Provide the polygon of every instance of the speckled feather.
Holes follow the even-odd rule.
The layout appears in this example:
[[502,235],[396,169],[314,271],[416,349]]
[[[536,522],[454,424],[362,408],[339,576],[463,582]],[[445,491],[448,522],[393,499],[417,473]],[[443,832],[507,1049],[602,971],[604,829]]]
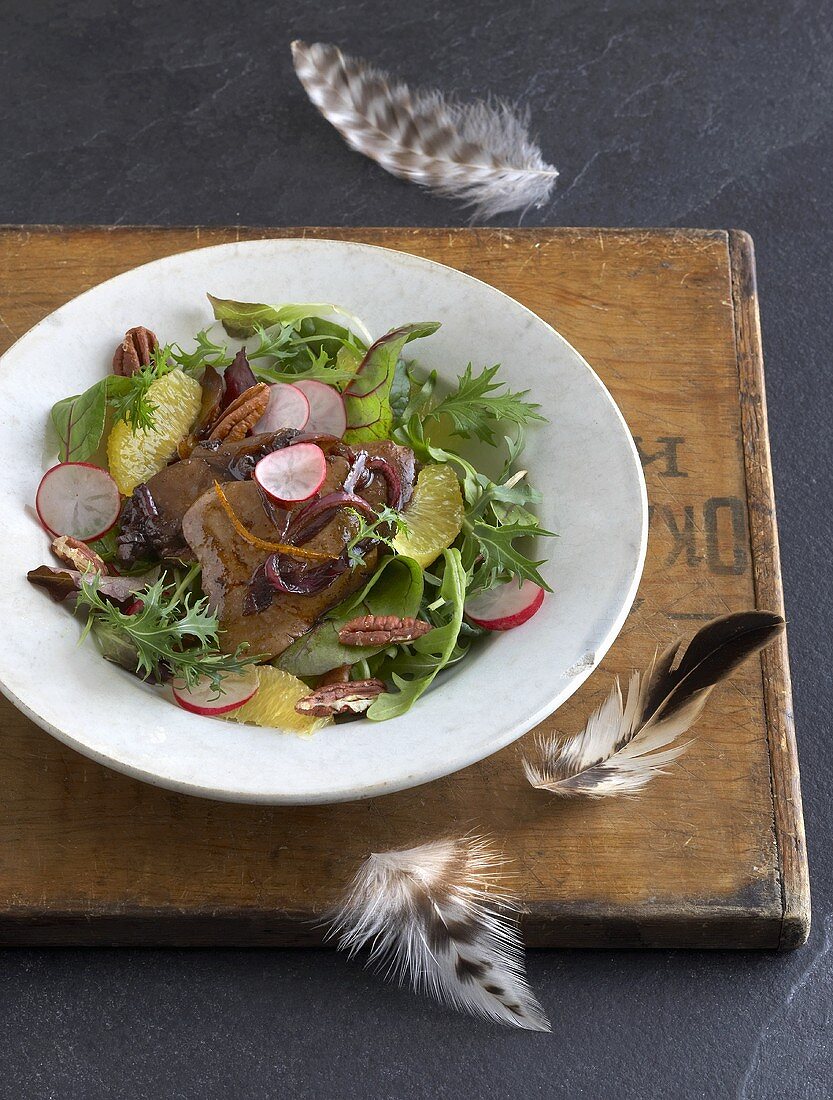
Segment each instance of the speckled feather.
[[550,1025],[526,981],[523,951],[512,901],[494,880],[502,861],[484,838],[468,836],[434,841],[412,849],[371,854],[361,865],[330,919],[328,937],[336,938],[338,948],[352,955],[369,944],[369,962],[400,982],[409,981],[418,992],[425,992],[459,1010],[524,1029],[549,1032]]
[[292,45],[294,68],[311,101],[354,149],[376,161],[391,174],[419,184],[440,195],[459,200],[474,208],[472,218],[487,218],[506,211],[543,206],[550,197],[558,171],[544,161],[540,149],[530,138],[528,113],[500,100],[462,104],[436,91],[415,91],[361,60],[343,54],[337,47],[322,43],[307,44],[296,40]]
[[583,731],[563,741],[547,735],[536,740],[536,758],[523,760],[526,777],[533,786],[563,797],[597,798],[618,794],[634,795],[685,751],[687,744],[672,745],[700,716],[715,685],[733,672],[748,657],[765,647],[785,628],[784,619],[772,612],[748,611],[722,616],[704,625],[691,640],[680,660],[675,664],[683,640],[678,638],[654,660],[645,674],[632,672],[625,701],[617,678],[606,699],[590,717]]

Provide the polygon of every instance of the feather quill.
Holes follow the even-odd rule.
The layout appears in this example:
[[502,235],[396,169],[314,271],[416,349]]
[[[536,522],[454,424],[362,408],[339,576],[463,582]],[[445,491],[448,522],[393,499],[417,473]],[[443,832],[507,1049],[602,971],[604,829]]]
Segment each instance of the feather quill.
[[698,630],[677,662],[682,640],[678,638],[655,659],[645,674],[632,672],[625,699],[617,678],[609,695],[590,717],[584,731],[564,741],[548,736],[537,739],[535,759],[523,761],[525,773],[532,786],[561,796],[598,798],[618,794],[634,795],[685,751],[687,744],[673,745],[698,719],[712,690],[747,658],[769,644],[786,627],[782,617],[771,612],[747,611],[716,618]]
[[526,982],[523,953],[513,900],[495,883],[495,873],[503,862],[483,837],[468,836],[434,841],[412,849],[371,854],[361,865],[330,918],[327,938],[336,938],[338,948],[353,956],[362,946],[369,945],[368,965],[374,965],[402,984],[409,980],[416,991],[428,994],[458,1010],[529,1030],[550,1031],[549,1023]]
[[474,208],[473,219],[531,206],[541,207],[549,199],[558,173],[555,168],[544,161],[539,148],[529,135],[529,114],[501,100],[460,103],[436,91],[415,91],[359,59],[345,55],[333,44],[292,42],[293,61],[298,78],[313,103],[353,149],[371,158],[394,176],[417,183],[440,195],[459,200]]

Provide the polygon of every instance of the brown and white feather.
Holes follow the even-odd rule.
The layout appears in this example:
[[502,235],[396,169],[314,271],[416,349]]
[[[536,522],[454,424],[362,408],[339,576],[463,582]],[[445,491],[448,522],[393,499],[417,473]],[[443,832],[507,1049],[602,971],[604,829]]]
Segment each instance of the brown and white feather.
[[501,100],[461,103],[436,91],[415,91],[360,59],[345,55],[333,44],[292,42],[294,68],[311,101],[353,149],[371,158],[394,176],[417,183],[440,195],[459,200],[474,208],[473,218],[487,218],[502,212],[544,205],[550,197],[558,171],[544,160],[538,145],[529,137],[529,113]]
[[716,618],[698,630],[677,662],[682,640],[677,639],[655,658],[644,674],[632,672],[625,700],[618,679],[604,701],[590,717],[583,732],[563,740],[547,735],[538,739],[534,759],[523,759],[525,774],[532,785],[563,797],[599,798],[617,794],[634,795],[685,751],[687,744],[674,744],[699,718],[714,687],[733,672],[743,660],[762,649],[784,629],[784,619],[772,612],[746,611]]
[[368,945],[368,961],[401,983],[409,981],[418,992],[424,992],[461,1011],[529,1030],[550,1031],[549,1023],[525,979],[524,954],[513,899],[500,885],[500,868],[504,862],[484,837],[469,836],[434,841],[411,849],[372,854],[363,862],[330,918],[327,936],[351,955]]

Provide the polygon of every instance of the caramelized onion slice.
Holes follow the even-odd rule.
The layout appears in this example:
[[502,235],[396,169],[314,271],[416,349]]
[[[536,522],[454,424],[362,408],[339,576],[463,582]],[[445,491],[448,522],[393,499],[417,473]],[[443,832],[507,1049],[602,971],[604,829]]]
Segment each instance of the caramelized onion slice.
[[368,502],[356,494],[342,490],[336,490],[311,503],[295,515],[286,533],[286,537],[298,543],[307,541],[320,531],[331,519],[331,513],[343,507],[349,507],[358,511],[370,519],[376,518],[376,512]]
[[251,545],[267,551],[289,555],[307,560],[328,562],[332,560],[332,555],[288,544],[271,542],[260,538],[248,529],[240,520],[235,513],[221,485],[215,480],[214,490],[221,505],[238,535]]

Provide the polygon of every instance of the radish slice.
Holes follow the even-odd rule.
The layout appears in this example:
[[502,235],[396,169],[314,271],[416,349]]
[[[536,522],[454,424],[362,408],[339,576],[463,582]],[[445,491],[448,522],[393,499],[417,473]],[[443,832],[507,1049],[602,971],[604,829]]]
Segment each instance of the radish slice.
[[254,471],[254,479],[267,495],[278,504],[291,505],[307,500],[315,494],[323,483],[326,475],[326,458],[321,448],[314,443],[299,443],[267,455],[258,462]]
[[541,607],[544,597],[544,589],[529,580],[525,580],[520,586],[513,580],[476,595],[465,603],[464,612],[474,623],[489,631],[500,631],[512,629],[528,621]]
[[332,387],[320,381],[301,379],[293,385],[307,397],[310,407],[310,414],[305,431],[323,434],[328,434],[340,439],[346,429],[347,419],[344,401],[340,393]]
[[258,689],[259,683],[256,669],[252,666],[244,673],[223,676],[221,692],[213,686],[209,677],[202,677],[195,686],[188,688],[183,680],[179,679],[174,680],[172,686],[174,696],[178,704],[189,712],[207,716],[218,716],[237,709],[254,696]]
[[252,429],[252,434],[277,431],[282,428],[292,428],[300,430],[306,427],[310,414],[310,404],[305,395],[294,385],[286,383],[275,383],[270,386],[269,402],[263,415]]
[[53,536],[66,535],[84,541],[90,541],[101,537],[109,531],[117,521],[120,510],[120,496],[115,482],[105,470],[88,462],[59,463],[44,474],[37,491],[35,505],[38,516],[45,529]]

